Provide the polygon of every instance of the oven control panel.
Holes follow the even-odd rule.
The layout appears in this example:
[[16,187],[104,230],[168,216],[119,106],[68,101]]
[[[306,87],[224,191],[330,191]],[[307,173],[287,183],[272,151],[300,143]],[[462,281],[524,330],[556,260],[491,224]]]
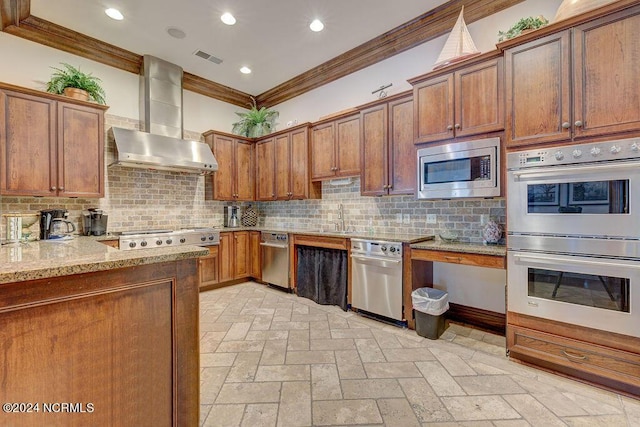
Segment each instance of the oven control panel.
[[590,143],[523,151],[508,153],[507,158],[507,170],[514,170],[533,167],[576,164],[603,161],[611,161],[629,159],[636,159],[640,158],[640,138],[629,138],[625,139]]

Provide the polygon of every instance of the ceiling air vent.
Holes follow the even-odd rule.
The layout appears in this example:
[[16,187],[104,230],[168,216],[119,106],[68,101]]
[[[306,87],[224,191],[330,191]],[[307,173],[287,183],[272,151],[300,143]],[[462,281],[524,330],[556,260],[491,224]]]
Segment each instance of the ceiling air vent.
[[201,50],[197,50],[194,54],[194,55],[214,63],[216,64],[220,64],[224,61],[223,60],[207,53]]

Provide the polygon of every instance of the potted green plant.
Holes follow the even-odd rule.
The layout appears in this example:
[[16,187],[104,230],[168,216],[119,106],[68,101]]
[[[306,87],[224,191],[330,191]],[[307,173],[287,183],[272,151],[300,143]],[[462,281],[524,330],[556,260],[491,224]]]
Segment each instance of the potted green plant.
[[[105,104],[105,93],[100,84],[101,80],[90,73],[85,73],[73,66],[66,63],[61,63],[65,69],[50,67],[55,70],[46,86],[46,91],[52,93],[59,94],[63,94],[70,97],[86,100],[91,100],[101,104]],[[83,91],[85,94],[79,94],[73,89]]]
[[248,137],[260,137],[269,134],[274,130],[276,125],[275,121],[279,116],[279,112],[262,107],[258,110],[256,103],[255,98],[251,97],[252,101],[251,107],[248,112],[235,112],[240,118],[240,120],[232,125],[232,133]]
[[518,36],[525,32],[543,27],[549,23],[547,19],[542,16],[538,16],[536,17],[529,17],[521,19],[505,32],[501,31],[497,32],[499,37],[498,41],[501,42]]

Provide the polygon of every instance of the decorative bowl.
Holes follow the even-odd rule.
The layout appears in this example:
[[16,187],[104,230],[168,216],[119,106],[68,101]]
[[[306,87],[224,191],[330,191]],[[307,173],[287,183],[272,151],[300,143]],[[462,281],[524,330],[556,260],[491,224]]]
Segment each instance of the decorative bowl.
[[439,235],[442,240],[449,243],[452,242],[456,242],[458,239],[458,234],[452,231],[448,230],[443,230],[445,231],[441,231]]

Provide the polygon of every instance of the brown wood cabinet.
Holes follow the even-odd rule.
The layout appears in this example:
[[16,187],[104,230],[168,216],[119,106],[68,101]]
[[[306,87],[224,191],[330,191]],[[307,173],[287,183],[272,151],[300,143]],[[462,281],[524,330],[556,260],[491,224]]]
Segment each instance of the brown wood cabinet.
[[255,199],[255,180],[254,143],[248,140],[233,135],[209,131],[204,134],[206,142],[211,148],[219,166],[218,171],[212,174],[213,200],[238,201],[251,201]]
[[261,231],[250,231],[249,233],[250,259],[250,267],[249,276],[256,279],[261,280],[261,248],[260,244],[261,240]]
[[569,141],[575,138],[590,137],[640,130],[640,102],[628,101],[630,94],[640,94],[640,81],[637,77],[637,71],[640,66],[640,43],[636,29],[640,27],[640,6],[629,9],[521,44],[505,49],[507,109],[507,122],[506,143],[508,148],[553,142]]
[[250,277],[251,265],[250,242],[249,231],[236,231],[234,232],[224,232],[220,233],[219,257],[219,279],[220,283],[232,280]]
[[219,246],[208,246],[209,254],[199,258],[199,266],[200,288],[207,287],[218,284],[220,282],[219,277]]
[[405,194],[411,194],[415,193],[416,177],[416,149],[414,145],[413,130],[413,101],[411,95],[401,97],[362,110],[360,119],[362,140],[361,147],[361,195],[366,196],[375,196]]
[[94,198],[104,197],[104,113],[108,107],[96,104],[68,99],[64,97],[0,83],[0,194],[18,196],[52,196]]
[[[414,135],[416,144],[504,130],[504,102],[503,59],[498,57],[480,62],[476,58],[471,64],[446,74],[430,74],[410,80],[414,87]],[[494,52],[488,56],[497,56]],[[487,54],[479,58],[485,59]]]
[[331,179],[339,177],[356,176],[360,174],[360,115],[357,114],[318,124],[312,128],[311,145],[311,180]]
[[[0,285],[3,297],[0,306],[0,338],[3,344],[1,360],[4,368],[0,396],[3,402],[40,402],[39,413],[2,413],[2,424],[20,426],[64,425],[123,426],[149,425],[158,426],[197,426],[199,410],[198,293],[196,259],[176,261]],[[86,411],[90,402],[94,412],[45,412],[41,404],[45,403],[77,402]]]
[[507,345],[510,357],[554,371],[579,378],[621,392],[635,396],[640,395],[640,339],[533,317],[508,312]]
[[308,145],[309,125],[305,124],[299,127],[272,135],[256,143],[256,173],[257,179],[256,200],[285,200],[315,198],[319,198],[321,194],[321,183],[310,183],[309,174],[309,164]]

